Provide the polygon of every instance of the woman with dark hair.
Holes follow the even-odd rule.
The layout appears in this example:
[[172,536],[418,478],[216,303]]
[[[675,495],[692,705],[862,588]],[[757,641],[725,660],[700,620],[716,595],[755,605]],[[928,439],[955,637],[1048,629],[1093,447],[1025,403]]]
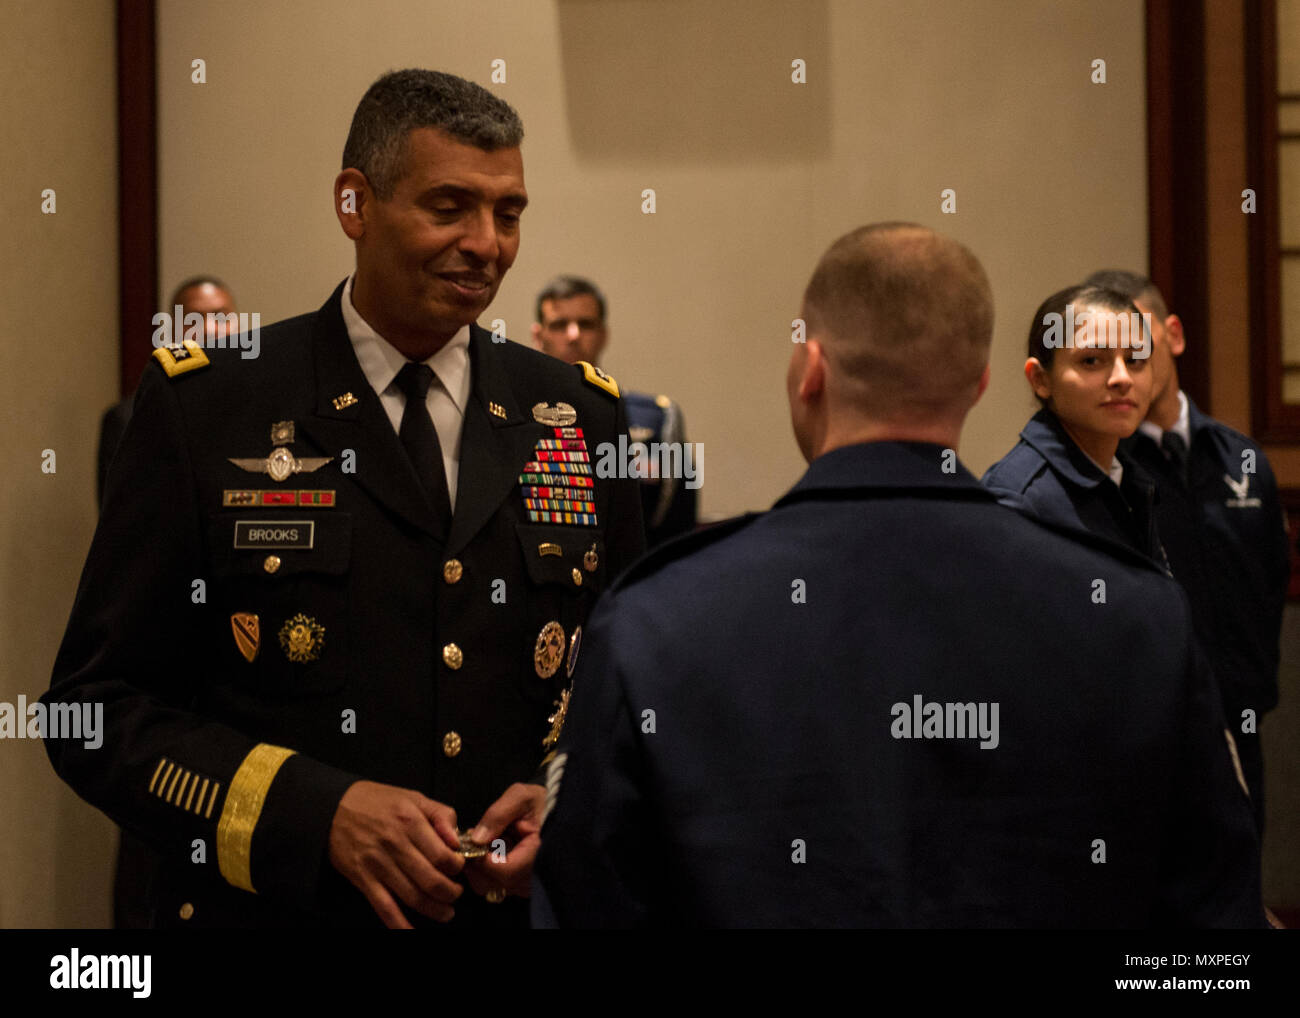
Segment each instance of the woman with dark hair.
[[1018,444],[986,472],[981,482],[1005,504],[1048,521],[1091,532],[1134,549],[1165,566],[1152,511],[1154,484],[1139,467],[1119,451],[1120,440],[1132,434],[1146,415],[1151,397],[1150,339],[1137,308],[1120,293],[1093,286],[1073,286],[1052,295],[1038,309],[1031,325],[1024,373],[1041,407],[1022,430]]

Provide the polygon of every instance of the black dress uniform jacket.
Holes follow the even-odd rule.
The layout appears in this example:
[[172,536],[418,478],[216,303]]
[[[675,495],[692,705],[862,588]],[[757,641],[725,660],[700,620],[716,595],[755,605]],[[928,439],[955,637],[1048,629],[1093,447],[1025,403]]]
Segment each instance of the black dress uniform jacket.
[[[794,489],[767,514],[708,529],[652,552],[618,582],[594,612],[563,738],[547,779],[553,798],[534,878],[534,921],[565,926],[663,924],[750,926],[1015,927],[1262,926],[1254,824],[1229,758],[1217,693],[1192,639],[1187,602],[1176,584],[1144,557],[1005,509],[937,445],[876,443],[837,449],[817,459]],[[954,738],[899,737],[897,709],[923,703],[1000,704],[995,747],[949,726]],[[1096,580],[1106,581],[1106,603],[1095,602]]]
[[[591,452],[624,429],[613,381],[471,328],[472,393],[465,411],[457,502],[449,533],[437,534],[432,510],[396,433],[354,356],[340,310],[341,286],[320,310],[267,328],[257,360],[212,350],[210,366],[188,371],[181,352],[172,378],[154,361],[145,369],[45,702],[103,702],[106,725],[101,749],[56,739],[45,743],[56,770],[80,795],[157,849],[162,862],[153,889],[157,923],[200,925],[379,924],[362,895],[334,870],[327,858],[328,831],[343,791],[360,778],[412,788],[453,807],[466,828],[511,784],[537,775],[556,702],[568,682],[562,658],[597,595],[644,547],[635,480],[594,480],[594,524],[531,523],[523,499],[520,475],[555,429],[533,419],[536,404],[569,404]],[[491,906],[467,890],[458,904],[458,921],[527,920],[522,899]],[[282,482],[230,462],[266,460],[274,447],[302,468]],[[545,647],[537,639],[547,622],[559,626]],[[299,505],[264,503],[291,491]]]
[[[1289,576],[1289,545],[1273,472],[1263,452],[1251,439],[1201,412],[1189,398],[1190,437],[1185,475],[1165,457],[1158,445],[1141,430],[1124,443],[1128,454],[1155,479],[1159,490],[1155,517],[1173,574],[1187,591],[1198,635],[1222,689],[1225,713],[1239,750],[1245,776],[1261,822],[1263,814],[1262,764],[1257,721],[1278,703],[1279,635]],[[1243,731],[1242,711],[1253,710],[1256,720],[1255,731]]]
[[1124,472],[1119,488],[1089,458],[1065,432],[1055,414],[1044,407],[1033,416],[1022,431],[1017,446],[985,472],[981,482],[1006,504],[1043,519],[1084,530],[1134,549],[1164,564],[1154,510],[1155,484],[1124,452],[1117,453]]

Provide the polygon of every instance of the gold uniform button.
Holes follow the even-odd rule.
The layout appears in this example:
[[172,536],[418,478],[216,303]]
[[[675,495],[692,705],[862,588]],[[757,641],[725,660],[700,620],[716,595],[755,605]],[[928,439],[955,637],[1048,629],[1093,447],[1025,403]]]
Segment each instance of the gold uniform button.
[[186,902],[181,907],[179,911],[180,918],[187,921],[192,918],[195,909],[191,903]]
[[461,750],[462,746],[462,741],[461,736],[457,733],[452,731],[445,734],[443,738],[442,745],[444,755],[450,758],[457,756]]
[[444,581],[448,584],[456,584],[461,578],[463,574],[463,567],[461,562],[456,559],[451,559],[444,563],[443,570],[443,575]]
[[583,581],[582,574],[576,567],[572,569],[572,578],[575,586],[581,586]]
[[266,572],[270,574],[277,572],[281,564],[281,560],[279,556],[273,554],[267,556],[264,562],[263,567]]
[[456,643],[449,643],[443,647],[442,656],[445,664],[454,671],[460,669],[463,663],[463,653]]

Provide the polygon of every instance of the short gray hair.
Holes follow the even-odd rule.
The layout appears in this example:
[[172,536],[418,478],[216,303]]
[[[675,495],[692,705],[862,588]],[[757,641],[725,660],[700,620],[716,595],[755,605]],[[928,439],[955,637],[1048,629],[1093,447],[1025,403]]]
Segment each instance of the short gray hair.
[[448,73],[418,69],[389,72],[372,84],[357,106],[343,152],[342,169],[354,168],[363,172],[378,198],[388,200],[402,174],[408,132],[418,128],[435,128],[459,141],[489,151],[520,146],[524,129],[516,110],[482,86]]

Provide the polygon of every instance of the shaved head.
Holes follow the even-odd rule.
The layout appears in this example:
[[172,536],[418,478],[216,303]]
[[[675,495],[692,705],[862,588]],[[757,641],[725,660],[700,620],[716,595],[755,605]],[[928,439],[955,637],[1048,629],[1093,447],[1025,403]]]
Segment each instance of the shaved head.
[[993,309],[991,286],[981,264],[966,247],[925,227],[908,223],[883,223],[864,226],[840,238],[823,255],[804,294],[804,310],[809,336],[821,342],[831,371],[827,383],[842,411],[853,411],[873,419],[896,421],[920,420],[935,414],[964,416],[977,398],[981,377],[988,362],[992,335]]

